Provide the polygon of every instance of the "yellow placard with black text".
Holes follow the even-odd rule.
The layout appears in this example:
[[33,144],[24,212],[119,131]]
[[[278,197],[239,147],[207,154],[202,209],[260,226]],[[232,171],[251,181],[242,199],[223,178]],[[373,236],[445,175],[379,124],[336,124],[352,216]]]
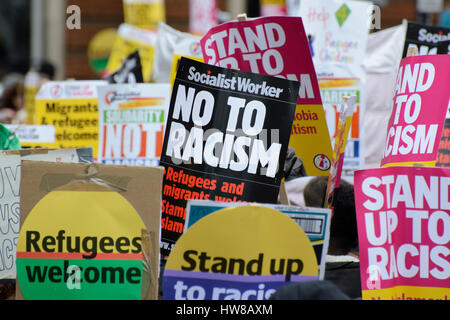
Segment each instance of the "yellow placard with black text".
[[[60,81],[62,82],[51,81],[42,86],[36,97],[36,125],[51,125],[55,127],[55,143],[58,148],[68,148],[89,147],[93,147],[94,158],[97,158],[98,142],[98,109],[97,86],[107,83],[104,81]],[[53,147],[56,145],[43,143],[40,147]]]
[[286,214],[273,209],[257,205],[251,205],[221,209],[202,218],[194,224],[179,238],[171,252],[165,267],[163,287],[164,300],[266,300],[280,287],[292,282],[318,280],[319,267],[315,253],[310,241],[300,226]]

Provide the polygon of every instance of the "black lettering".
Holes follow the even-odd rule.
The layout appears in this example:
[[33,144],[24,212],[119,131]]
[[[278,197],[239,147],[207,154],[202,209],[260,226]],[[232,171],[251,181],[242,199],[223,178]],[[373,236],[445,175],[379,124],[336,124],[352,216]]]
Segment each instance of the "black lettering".
[[99,247],[100,251],[107,253],[111,253],[113,252],[113,248],[106,248],[108,247],[112,247],[114,246],[114,242],[113,238],[109,237],[104,237],[100,239]]
[[206,261],[212,259],[205,253],[207,252],[201,252],[201,254],[199,256],[200,263],[199,264],[199,270],[203,272],[208,272],[209,270],[210,269],[206,268]]
[[[286,273],[286,281],[290,281],[291,275],[292,274],[300,274],[303,269],[303,263],[301,260],[297,259],[289,259],[287,260]],[[295,270],[293,267],[295,263],[296,267]]]
[[35,282],[37,278],[38,283],[39,282],[44,282],[47,271],[47,266],[43,267],[43,272],[40,271],[42,270],[40,266],[35,266],[34,265],[33,270],[31,273],[31,268],[30,266],[26,266],[26,270],[28,279],[30,282]]
[[42,240],[42,247],[44,251],[49,252],[54,252],[55,250],[55,248],[51,248],[48,246],[53,246],[56,244],[56,240],[54,237],[50,236],[45,236]]
[[[119,253],[128,253],[129,251],[130,242],[128,238],[124,237],[118,237],[116,241],[116,248]],[[126,248],[123,248],[124,247]]]
[[105,253],[113,253],[115,248],[120,253],[142,253],[142,241],[141,237],[127,238],[129,237],[119,237],[116,239],[107,236],[100,238],[89,236],[82,238],[79,236],[74,236],[66,235],[66,230],[59,230],[56,236],[48,235],[41,238],[41,234],[37,231],[26,231],[26,251],[29,252],[57,252],[82,253],[82,257],[88,259],[92,259],[96,257],[99,251]]
[[[82,242],[83,251],[87,253],[90,253],[90,255],[83,254],[82,257],[87,259],[91,259],[96,257],[97,253],[97,238],[95,237],[85,237]],[[90,246],[89,244],[90,242]]]
[[37,252],[41,252],[41,251],[37,243],[40,237],[40,233],[36,231],[27,231],[26,234],[26,251],[28,252],[32,251],[31,246],[33,246],[34,251]]
[[[89,267],[85,269],[84,276],[85,280],[89,283],[94,283],[98,281],[100,276],[98,269],[95,267]],[[91,271],[93,271],[94,277],[92,278],[90,277]]]
[[239,265],[239,269],[238,274],[243,275],[245,270],[245,261],[242,259],[238,259],[230,258],[228,270],[229,275],[230,274],[234,274],[234,267],[236,263]]
[[133,267],[128,269],[126,274],[126,278],[129,283],[138,284],[141,282],[141,270],[137,268]]
[[109,278],[109,283],[115,283],[116,279],[116,272],[120,273],[119,274],[119,283],[123,283],[124,281],[124,272],[123,268],[119,267],[113,268],[115,267],[106,267],[102,268],[102,278],[101,282],[104,283],[108,282],[107,281],[107,276],[109,272],[110,277]]
[[58,234],[56,238],[58,242],[58,252],[63,252],[63,241],[65,238],[64,236],[65,230],[59,230]]
[[56,266],[53,266],[49,268],[48,273],[48,277],[50,281],[55,282],[61,282],[62,271],[60,267]]
[[278,260],[275,259],[271,259],[270,264],[270,274],[283,274],[284,269],[285,259],[280,259],[279,262],[280,261],[279,265],[278,270],[275,270],[276,261]]
[[46,113],[52,112],[56,112],[56,107],[55,103],[49,104],[50,103],[46,103]]
[[194,250],[188,250],[184,252],[183,257],[185,261],[189,263],[189,266],[181,266],[182,271],[183,270],[190,271],[195,269],[196,265],[196,261],[189,256],[192,255],[197,255],[198,252]]
[[[64,260],[63,272],[64,276],[64,281],[66,284],[69,278],[68,267],[69,269],[69,262],[68,260]],[[73,269],[73,273],[75,272]]]
[[70,236],[68,237],[67,238],[67,251],[70,252],[80,252],[80,240],[81,240],[79,236],[76,236],[75,239],[75,245],[73,248],[72,243],[72,237]]
[[216,263],[214,263],[211,267],[211,271],[217,273],[226,273],[227,264],[227,260],[225,258],[221,257],[215,257],[214,256],[213,261],[220,261]]
[[[248,276],[249,275],[260,275],[262,274],[263,258],[264,254],[262,253],[261,252],[258,256],[258,259],[253,259],[249,261],[246,268]],[[256,266],[256,270],[253,270],[252,268],[255,264]]]
[[141,239],[140,237],[136,237],[132,239],[132,244],[135,249],[134,249],[130,252],[137,253],[141,253],[142,251]]

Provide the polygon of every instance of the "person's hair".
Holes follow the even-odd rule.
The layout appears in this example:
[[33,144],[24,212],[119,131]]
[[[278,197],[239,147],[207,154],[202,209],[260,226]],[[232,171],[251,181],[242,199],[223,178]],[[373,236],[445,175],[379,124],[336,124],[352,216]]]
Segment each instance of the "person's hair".
[[55,75],[55,69],[54,65],[46,61],[44,61],[40,63],[38,68],[38,72],[47,77],[48,79],[53,80]]
[[342,183],[339,188],[336,188],[333,200],[333,213],[330,228],[330,239],[328,252],[331,254],[340,255],[346,254],[357,249],[358,243],[358,238],[357,223],[355,203],[354,192],[354,186],[350,184],[346,185]]
[[[311,207],[323,207],[328,181],[328,176],[319,176],[315,177],[308,182],[305,187],[303,193],[305,205]],[[352,185],[344,180],[340,180],[340,185]]]
[[315,177],[308,182],[305,187],[303,193],[305,205],[309,207],[323,207],[327,185],[328,177],[326,176],[319,176]]
[[0,109],[7,108],[14,109],[12,110],[17,111],[21,108],[20,107],[16,105],[15,101],[14,101],[17,96],[22,96],[23,98],[24,92],[24,87],[23,83],[19,82],[9,87],[5,88],[2,94],[2,100],[1,107]]
[[5,284],[0,284],[0,300],[3,300],[14,299],[15,291],[16,286],[15,283],[3,283]]
[[[353,185],[341,179],[339,187],[334,190],[334,195],[332,203],[333,211],[330,227],[329,253],[336,255],[346,254],[351,251],[356,249],[358,245],[358,237],[354,193],[354,189]],[[327,187],[328,177],[323,176],[313,178],[306,186],[303,193],[306,206],[313,207],[323,207]]]
[[269,300],[350,300],[350,297],[345,293],[336,285],[332,282],[327,280],[314,280],[310,281],[289,283],[278,288],[269,298]]

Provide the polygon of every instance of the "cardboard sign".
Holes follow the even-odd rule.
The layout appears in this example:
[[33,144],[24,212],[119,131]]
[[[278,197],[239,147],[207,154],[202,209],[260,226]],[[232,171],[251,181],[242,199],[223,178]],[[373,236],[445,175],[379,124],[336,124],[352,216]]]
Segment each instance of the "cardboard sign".
[[[158,290],[157,278],[159,263],[158,241],[159,237],[161,185],[163,169],[158,167],[118,166],[114,165],[51,163],[35,161],[22,161],[22,168],[20,214],[22,228],[19,237],[20,250],[18,256],[21,260],[17,275],[16,290],[16,298],[51,299],[156,299]],[[151,192],[145,192],[149,185],[153,186]],[[41,296],[37,296],[37,288],[40,288]],[[48,219],[43,223],[44,216]]]
[[60,300],[89,299],[140,299],[143,274],[141,231],[146,227],[130,203],[118,193],[102,186],[98,191],[79,191],[59,189],[51,192],[41,199],[31,211],[22,226],[18,241],[17,260],[17,276],[24,299],[41,300],[56,299]]
[[164,0],[123,0],[124,22],[128,24],[136,26],[140,28],[147,29],[155,29],[160,21],[165,21],[165,4]]
[[43,143],[48,147],[53,144],[52,148],[57,148],[55,137],[55,125],[4,125],[13,132],[19,140],[22,147],[26,147],[33,148],[40,147]]
[[388,124],[386,140],[381,166],[409,165],[413,163],[422,163],[428,166],[434,166],[449,104],[450,94],[449,90],[443,90],[448,84],[450,80],[450,75],[448,71],[450,67],[450,55],[428,55],[424,56],[408,57],[401,60],[397,76],[393,100],[393,107],[391,116]]
[[16,276],[16,254],[20,223],[20,192],[21,170],[21,160],[45,161],[58,162],[93,162],[92,148],[84,148],[82,149],[62,149],[58,150],[36,149],[31,149],[8,151],[4,151],[0,152],[0,252],[0,279],[14,279]]
[[108,164],[145,165],[158,165],[162,147],[164,131],[170,99],[170,86],[166,84],[123,84],[102,86],[98,87],[99,99],[99,122],[100,128],[98,162]]
[[119,69],[122,63],[122,60],[137,50],[139,50],[139,54],[141,59],[142,71],[144,82],[149,82],[152,71],[155,46],[156,36],[156,31],[143,29],[123,22],[119,27],[105,71],[106,76],[114,72]]
[[303,27],[302,19],[297,17],[266,17],[247,21],[231,22],[225,23],[211,29],[201,40],[203,56],[206,63],[224,67],[285,78],[300,82],[297,104],[289,145],[295,149],[297,154],[302,160],[307,174],[315,176],[328,174],[332,155],[332,151],[315,71],[313,65],[305,31]]
[[450,170],[439,168],[397,167],[355,171],[355,201],[357,214],[360,260],[362,292],[362,299],[411,300],[448,300],[450,296],[449,278],[450,274],[450,265],[448,260],[450,235],[450,205],[449,198]]
[[[310,241],[314,249],[319,267],[319,279],[323,281],[325,274],[325,258],[328,252],[329,232],[331,213],[330,209],[315,208],[309,207],[301,207],[258,203],[258,206],[268,207],[284,213],[296,222],[300,226],[307,236]],[[187,204],[186,215],[185,231],[198,221],[208,215],[219,210],[230,207],[243,206],[247,206],[247,203],[233,202],[233,203],[204,200],[189,200]]]
[[298,15],[303,18],[314,65],[319,81],[329,131],[333,146],[336,133],[338,115],[337,108],[342,102],[342,95],[356,95],[358,105],[352,123],[351,135],[348,141],[343,167],[344,171],[359,169],[364,166],[364,130],[359,129],[364,127],[363,121],[364,115],[364,104],[365,70],[363,66],[366,48],[372,3],[365,1],[315,0],[301,0]]
[[410,47],[417,47],[419,55],[448,54],[450,53],[450,28],[446,28],[441,26],[433,26],[415,23],[416,22],[408,22],[404,20],[403,24],[406,24],[406,37],[402,55],[403,59],[407,56],[407,52]]
[[285,214],[270,208],[254,206],[226,208],[215,212],[196,222],[177,242],[166,263],[163,281],[164,300],[267,300],[276,289],[293,282],[318,280],[318,266],[314,251],[307,236],[299,226]]
[[195,34],[202,35],[206,33],[209,29],[213,27],[219,23],[217,15],[218,5],[217,0],[189,0],[189,32]]
[[[36,125],[51,125],[55,126],[55,136],[58,148],[70,148],[93,147],[94,157],[97,157],[98,139],[98,117],[97,94],[97,86],[107,84],[105,81],[50,81],[45,83],[40,89],[36,97]],[[40,147],[54,147],[54,144],[41,143]]]
[[290,132],[298,90],[298,82],[207,65],[190,59],[182,58],[178,70],[173,89],[160,163],[165,167],[162,219],[162,250],[167,252],[183,232],[187,199],[209,199],[219,201],[251,201],[273,203],[277,201]]

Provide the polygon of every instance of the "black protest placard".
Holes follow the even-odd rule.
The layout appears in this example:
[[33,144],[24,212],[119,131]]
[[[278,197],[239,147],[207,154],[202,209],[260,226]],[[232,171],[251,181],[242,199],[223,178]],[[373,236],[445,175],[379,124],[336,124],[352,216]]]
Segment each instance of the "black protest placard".
[[126,83],[142,83],[144,82],[143,78],[141,61],[138,49],[125,58],[120,68],[115,72],[107,77],[108,83],[119,83],[117,84]]
[[431,26],[412,22],[408,22],[407,26],[405,42],[403,50],[402,58],[407,56],[408,47],[415,46],[418,50],[418,55],[444,54],[450,54],[450,28],[448,28],[437,26]]
[[181,58],[173,88],[160,162],[165,168],[162,201],[162,232],[161,251],[163,255],[168,254],[176,241],[182,233],[185,220],[187,199],[196,199],[235,202],[239,201],[273,203],[277,201],[297,99],[299,82],[252,73],[218,67],[205,64],[186,58]]

